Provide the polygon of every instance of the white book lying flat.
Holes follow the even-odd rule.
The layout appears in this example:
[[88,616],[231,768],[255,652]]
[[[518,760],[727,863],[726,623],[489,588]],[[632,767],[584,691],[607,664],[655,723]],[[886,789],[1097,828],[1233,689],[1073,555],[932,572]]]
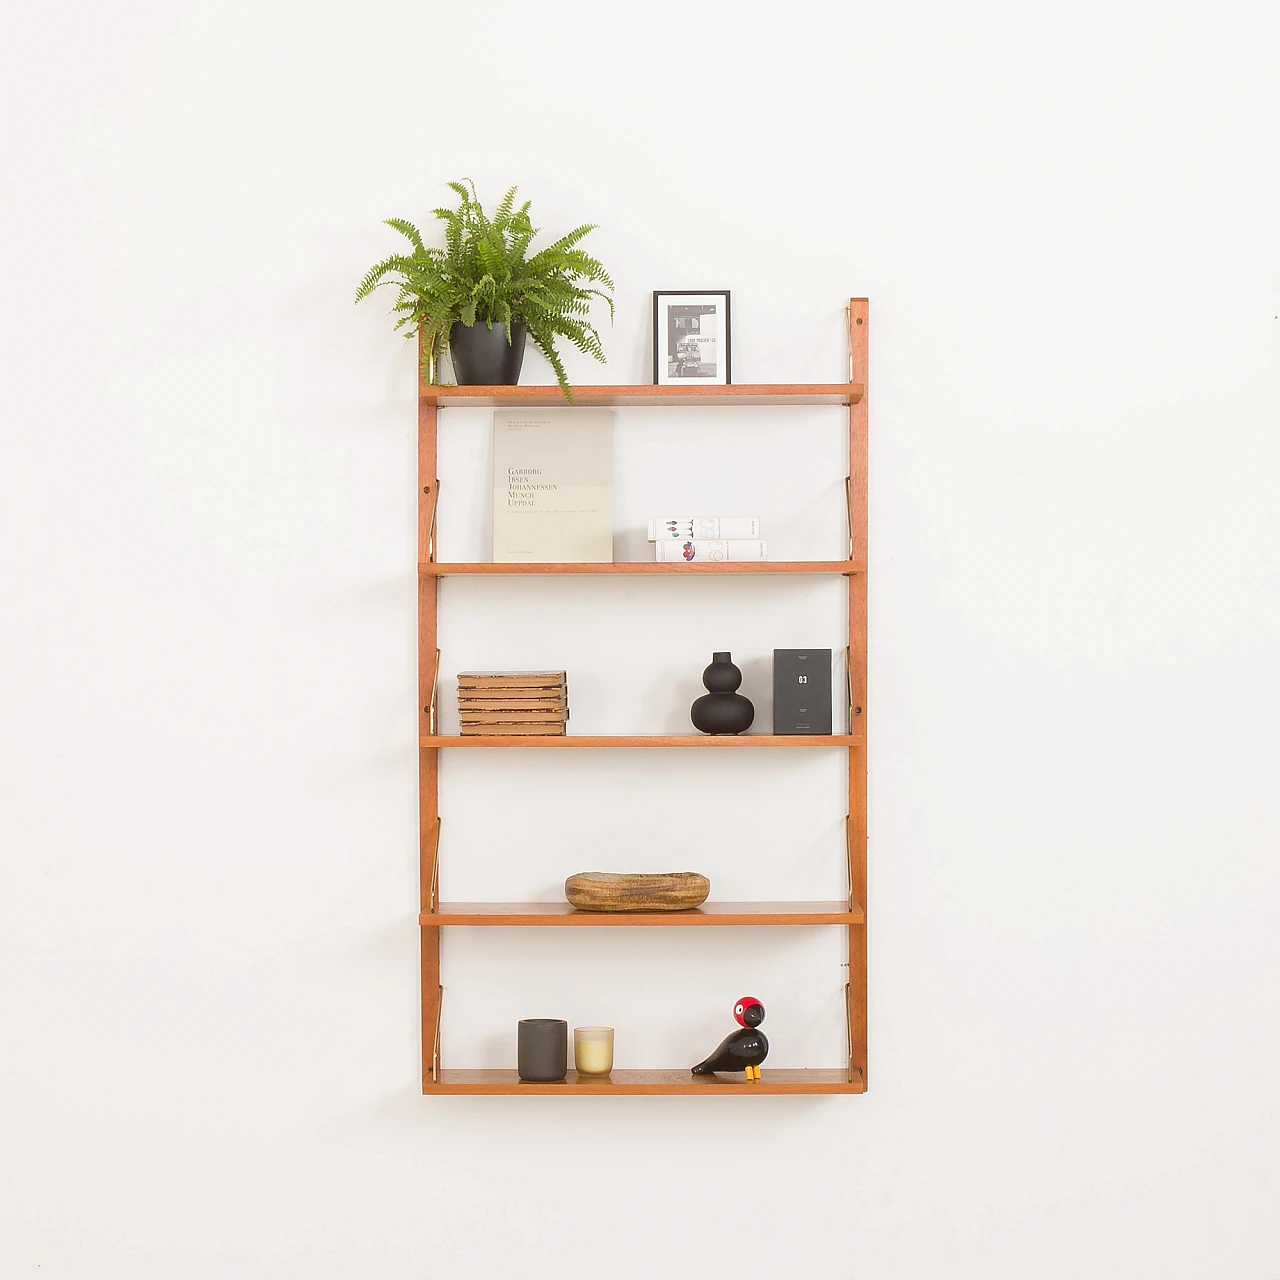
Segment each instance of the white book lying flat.
[[757,539],[687,539],[655,542],[656,560],[662,563],[708,563],[734,561],[767,561],[767,542]]
[[670,539],[751,539],[760,537],[760,522],[758,517],[650,517],[648,523],[648,541],[654,542]]

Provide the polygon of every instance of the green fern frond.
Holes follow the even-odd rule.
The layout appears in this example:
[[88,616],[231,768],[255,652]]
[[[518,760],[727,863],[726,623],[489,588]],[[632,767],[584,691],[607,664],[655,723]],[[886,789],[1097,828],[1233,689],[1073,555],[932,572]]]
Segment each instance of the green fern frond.
[[597,229],[596,224],[583,224],[565,235],[544,249],[535,257],[534,261],[543,260],[553,260],[564,254],[593,230]]
[[417,250],[425,252],[425,248],[417,228],[406,220],[395,218],[385,219],[385,224],[407,237]]
[[495,229],[504,230],[508,228],[512,214],[517,188],[513,186],[505,193],[496,210],[491,223]]

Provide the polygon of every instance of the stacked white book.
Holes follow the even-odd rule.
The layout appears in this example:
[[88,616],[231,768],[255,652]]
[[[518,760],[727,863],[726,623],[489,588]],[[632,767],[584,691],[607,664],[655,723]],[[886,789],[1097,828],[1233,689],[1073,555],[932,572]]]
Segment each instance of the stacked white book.
[[700,563],[734,561],[767,561],[767,543],[759,538],[760,524],[758,517],[653,517],[649,519],[648,540],[654,544],[657,561],[665,563]]

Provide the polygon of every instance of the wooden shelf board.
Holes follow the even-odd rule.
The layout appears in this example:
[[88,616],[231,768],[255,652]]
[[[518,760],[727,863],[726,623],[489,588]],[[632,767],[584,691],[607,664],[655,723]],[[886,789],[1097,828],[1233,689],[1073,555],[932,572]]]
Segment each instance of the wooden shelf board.
[[684,911],[602,912],[578,910],[567,902],[441,903],[435,912],[422,912],[419,919],[422,926],[526,926],[583,927],[600,926],[663,927],[813,925],[848,925],[865,923],[863,908],[850,909],[843,901],[767,902],[709,902],[698,908]]
[[420,747],[427,748],[618,748],[689,747],[693,748],[746,747],[853,747],[863,745],[861,735],[709,735],[686,735],[585,736],[435,735],[420,737]]
[[563,1082],[521,1082],[515,1070],[493,1070],[441,1069],[439,1082],[423,1081],[424,1095],[573,1095],[577,1096],[666,1095],[735,1096],[854,1094],[866,1092],[861,1073],[855,1069],[852,1082],[844,1068],[808,1069],[763,1069],[761,1081],[748,1084],[741,1075],[693,1075],[687,1068],[672,1070],[615,1070],[606,1078],[579,1077],[572,1069]]
[[[643,406],[722,405],[847,405],[860,403],[865,389],[860,383],[815,384],[747,384],[724,386],[695,386],[614,385],[574,386],[574,405],[589,407],[632,405]],[[569,404],[558,386],[440,386],[420,385],[420,402],[439,407],[510,407],[565,406]]]
[[418,570],[422,576],[512,576],[535,575],[564,576],[682,576],[686,577],[727,575],[851,575],[865,572],[865,564],[856,561],[724,562],[687,564],[648,562],[584,563],[537,563],[441,562],[419,563]]

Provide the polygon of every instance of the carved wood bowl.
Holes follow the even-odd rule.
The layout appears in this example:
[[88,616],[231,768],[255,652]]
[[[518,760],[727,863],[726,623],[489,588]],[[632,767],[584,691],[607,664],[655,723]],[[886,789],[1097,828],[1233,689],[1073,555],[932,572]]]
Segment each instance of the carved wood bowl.
[[577,909],[600,912],[679,911],[699,907],[709,897],[710,883],[706,876],[691,872],[656,874],[627,874],[587,872],[570,876],[565,883],[565,897]]

